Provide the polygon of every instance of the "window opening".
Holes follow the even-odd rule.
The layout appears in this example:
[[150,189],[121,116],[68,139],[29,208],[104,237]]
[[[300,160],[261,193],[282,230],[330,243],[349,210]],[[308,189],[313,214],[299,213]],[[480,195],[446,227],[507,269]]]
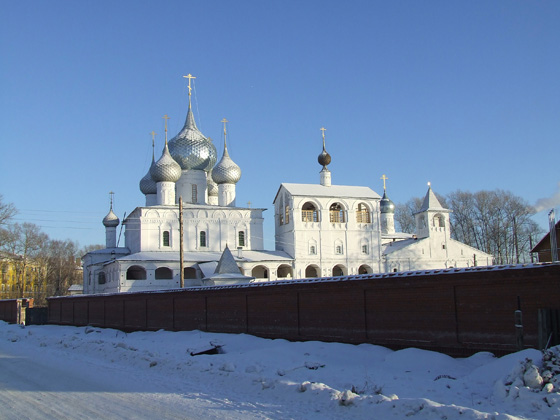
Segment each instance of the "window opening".
[[239,231],[238,236],[238,246],[243,247],[245,246],[245,232],[243,231]]
[[163,246],[167,246],[166,247],[170,246],[170,232],[168,231],[164,231],[163,234]]
[[200,234],[200,247],[206,247],[207,245],[207,238],[206,233],[205,231],[201,231]]
[[342,207],[339,203],[335,203],[330,206],[329,212],[330,216],[330,222],[333,223],[345,223],[344,210]]

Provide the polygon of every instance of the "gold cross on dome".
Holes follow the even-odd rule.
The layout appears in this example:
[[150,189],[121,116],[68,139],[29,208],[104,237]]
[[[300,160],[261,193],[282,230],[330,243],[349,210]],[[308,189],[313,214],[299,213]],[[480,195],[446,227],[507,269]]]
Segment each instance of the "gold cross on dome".
[[110,204],[112,210],[113,201],[113,197],[115,193],[112,191],[109,192],[110,198]]
[[226,136],[226,123],[229,122],[228,120],[224,118],[224,119],[220,121],[224,124],[224,136]]
[[251,207],[251,203],[252,205],[251,201],[248,201],[247,204],[250,209]]
[[385,192],[386,188],[386,180],[388,180],[388,176],[387,178],[385,174],[383,174],[383,175],[380,179],[384,180],[383,181],[384,189]]
[[183,77],[188,79],[189,81],[188,87],[189,91],[189,98],[191,95],[192,88],[191,85],[191,80],[196,78],[197,77],[193,76],[189,73],[188,75],[184,76]]
[[322,131],[322,137],[324,141],[325,138],[325,134],[326,128],[322,127],[321,129],[320,127],[320,131]]
[[150,133],[152,137],[152,145],[154,146],[155,141],[155,137],[157,133],[154,132],[156,131],[153,131]]

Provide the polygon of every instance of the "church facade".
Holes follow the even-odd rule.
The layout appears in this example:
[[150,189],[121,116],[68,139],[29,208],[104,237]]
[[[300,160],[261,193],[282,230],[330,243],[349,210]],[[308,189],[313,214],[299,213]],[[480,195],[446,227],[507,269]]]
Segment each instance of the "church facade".
[[[263,209],[236,206],[236,185],[241,178],[241,170],[230,157],[227,147],[226,119],[224,123],[224,148],[219,163],[215,146],[197,128],[192,111],[189,74],[189,105],[184,126],[180,132],[168,142],[166,124],[164,148],[157,162],[154,153],[150,169],[140,181],[140,190],[145,196],[145,204],[134,209],[123,222],[125,244],[117,247],[116,234],[120,221],[111,209],[103,220],[106,232],[106,248],[88,253],[83,257],[84,279],[84,293],[107,293],[180,288],[180,256],[181,246],[180,223],[182,207],[184,286],[205,286],[210,278],[216,278],[218,264],[225,251],[236,261],[240,273],[237,277],[253,281],[268,281],[301,278],[320,277],[491,264],[491,256],[450,239],[449,210],[443,209],[430,188],[420,212],[416,215],[417,235],[395,232],[393,216],[394,206],[384,193],[383,198],[368,187],[332,185],[328,166],[332,157],[326,152],[323,128],[323,150],[318,160],[322,167],[319,184],[281,184],[274,199],[276,250],[263,250]],[[220,284],[228,283],[221,271]]]

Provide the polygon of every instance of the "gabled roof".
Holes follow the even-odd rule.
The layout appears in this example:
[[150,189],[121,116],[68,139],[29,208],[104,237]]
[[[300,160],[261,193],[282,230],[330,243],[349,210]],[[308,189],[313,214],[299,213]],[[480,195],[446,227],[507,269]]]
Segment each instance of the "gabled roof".
[[283,187],[293,196],[327,197],[332,198],[340,197],[341,198],[381,199],[381,197],[369,187],[359,186],[351,186],[337,185],[325,186],[318,184],[304,184],[282,183],[273,202],[275,202],[282,187]]
[[449,212],[451,211],[443,207],[437,198],[431,187],[429,187],[421,207],[416,213],[420,213],[428,210]]

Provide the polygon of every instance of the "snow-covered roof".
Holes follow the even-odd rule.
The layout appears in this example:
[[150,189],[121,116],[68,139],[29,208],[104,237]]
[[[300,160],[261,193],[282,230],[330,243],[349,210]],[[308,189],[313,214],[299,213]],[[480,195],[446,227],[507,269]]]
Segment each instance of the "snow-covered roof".
[[451,211],[443,207],[437,198],[431,187],[429,187],[421,207],[416,213],[424,212],[428,210],[442,211],[447,212]]
[[382,245],[382,254],[386,255],[394,252],[399,251],[409,246],[420,242],[428,238],[424,238],[422,239],[408,239],[397,241],[387,243]]
[[[272,261],[277,261],[292,262],[293,258],[283,251],[251,251],[243,250],[241,259],[234,255],[234,259],[239,262],[245,261],[249,262]],[[119,261],[179,261],[179,252],[167,252],[151,251],[149,252],[140,252],[133,254],[126,255],[116,259]],[[189,262],[202,262],[219,261],[222,254],[221,252],[185,252],[183,255],[183,260]]]
[[[530,268],[542,268],[550,266],[560,266],[560,262],[546,262],[544,263],[533,263],[505,265],[478,266],[474,267],[451,268],[422,270],[418,270],[372,274],[359,274],[344,276],[327,277],[269,281],[265,282],[254,282],[247,284],[231,285],[209,286],[196,286],[186,287],[182,289],[173,289],[112,293],[99,293],[104,296],[130,294],[154,294],[167,293],[175,291],[199,291],[210,289],[217,289],[247,287],[263,287],[286,286],[294,284],[329,282],[357,281],[374,279],[395,278],[408,278],[417,276],[434,275],[453,274],[473,272],[486,272]],[[50,297],[49,300],[74,298],[77,296],[65,296],[63,297]]]
[[415,234],[400,232],[394,232],[396,233],[386,234],[381,234],[382,240],[396,240],[411,239],[415,237],[416,236]]
[[[304,184],[282,183],[278,191],[283,187],[293,196],[304,196],[327,197],[353,198],[372,199],[381,199],[381,197],[369,187],[359,186],[351,186],[337,185],[325,186],[318,184]],[[277,192],[274,202],[278,196]]]

